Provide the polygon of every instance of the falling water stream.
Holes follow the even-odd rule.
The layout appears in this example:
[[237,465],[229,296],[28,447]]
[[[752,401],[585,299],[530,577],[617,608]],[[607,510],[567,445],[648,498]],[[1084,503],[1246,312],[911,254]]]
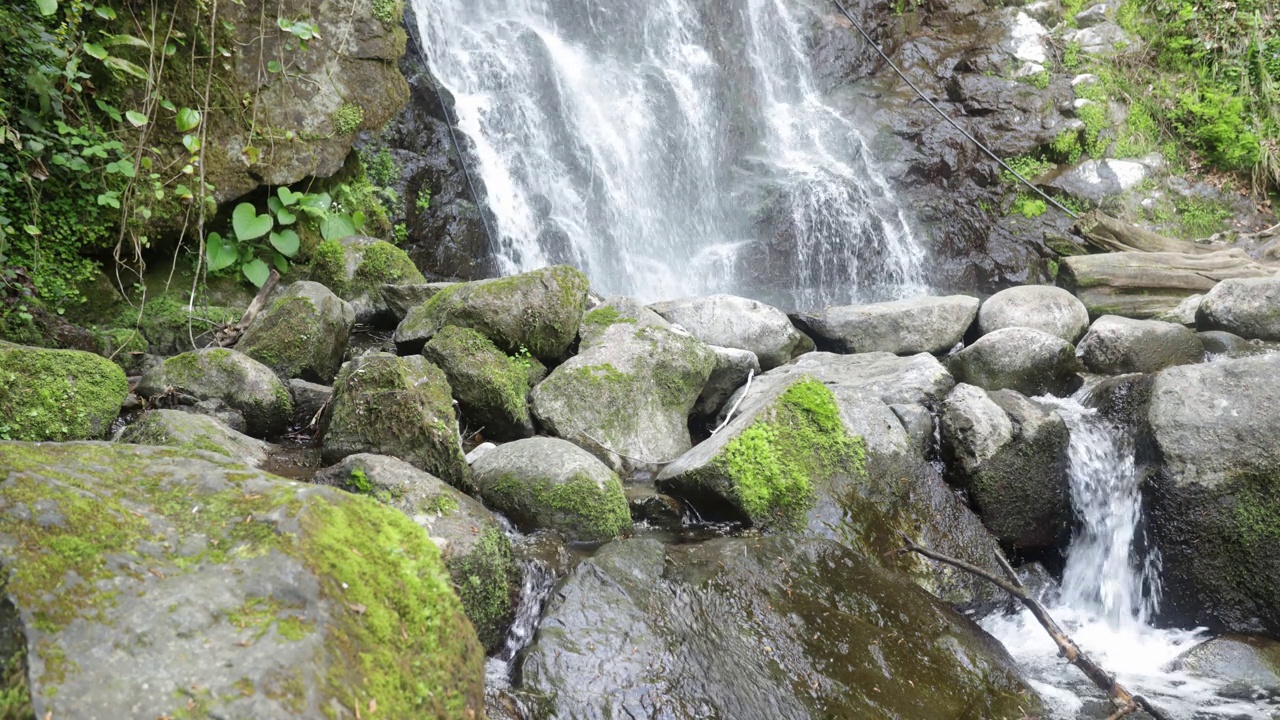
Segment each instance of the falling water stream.
[[[1061,588],[1043,599],[1050,612],[1077,644],[1132,692],[1143,695],[1179,720],[1268,717],[1261,706],[1219,696],[1216,683],[1169,668],[1179,655],[1208,637],[1202,632],[1156,628],[1150,623],[1160,599],[1159,553],[1146,547],[1142,532],[1141,499],[1134,464],[1134,447],[1130,434],[1081,404],[1082,397],[1062,400],[1047,397],[1038,399],[1054,405],[1071,430],[1069,451],[1072,498],[1080,524],[1069,548]],[[1033,686],[1045,697],[1057,719],[1070,719],[1107,716],[1100,694],[1079,671],[1058,656],[1057,648],[1037,622],[1025,611],[1016,615],[988,617],[983,623],[1025,669]]]
[[499,260],[506,274],[557,261],[581,266],[599,291],[651,299],[731,291],[794,308],[921,293],[922,249],[871,156],[859,128],[820,92],[807,54],[827,6],[799,0],[412,0],[431,71],[455,95],[458,126],[474,144],[477,169],[495,218]]

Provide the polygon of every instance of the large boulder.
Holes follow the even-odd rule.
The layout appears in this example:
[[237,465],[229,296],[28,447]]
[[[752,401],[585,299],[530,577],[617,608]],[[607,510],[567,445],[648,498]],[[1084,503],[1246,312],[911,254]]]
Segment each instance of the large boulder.
[[695,416],[714,417],[733,393],[743,386],[747,379],[760,372],[761,367],[754,353],[744,350],[714,346],[708,346],[715,355],[715,365],[694,407]]
[[528,401],[530,386],[527,360],[508,357],[483,335],[471,329],[447,325],[427,343],[422,352],[425,357],[444,371],[454,397],[459,403],[462,417],[474,431],[483,430],[484,436],[498,439],[516,439],[533,436],[534,432]]
[[1164,595],[1160,610],[1167,621],[1185,626],[1204,625],[1244,632],[1280,633],[1280,497],[1280,444],[1271,441],[1280,425],[1280,353],[1171,368],[1157,375],[1153,384],[1145,431],[1138,445],[1137,466],[1145,479],[1143,488],[1152,539],[1163,555]]
[[350,304],[335,295],[326,287],[316,282],[302,281],[292,284],[273,297],[269,304],[246,329],[236,346],[239,351],[261,362],[286,378],[296,378],[319,383],[331,383],[342,363],[352,326],[355,321],[355,313]]
[[1227,635],[1203,642],[1179,656],[1172,664],[1172,668],[1220,684],[1217,694],[1241,700],[1267,699],[1273,702],[1280,698],[1280,642],[1256,636]]
[[456,283],[448,282],[438,282],[421,284],[388,284],[381,287],[378,292],[380,300],[379,304],[386,323],[393,327],[399,324],[412,309],[427,302],[438,293]]
[[[8,600],[16,610],[34,716],[74,719],[183,716],[197,708],[202,716],[236,718],[356,717],[352,708],[375,708],[387,717],[463,717],[483,714],[483,652],[454,592],[438,552],[424,531],[395,510],[337,490],[286,481],[209,453],[108,443],[0,444],[0,554]],[[23,667],[21,658],[5,658],[7,667]]]
[[[692,446],[687,421],[716,363],[715,353],[698,339],[672,328],[667,322],[643,307],[634,307],[637,318],[620,313],[609,325],[585,326],[579,354],[567,360],[532,390],[533,413],[545,431],[595,452],[616,470],[656,466],[679,456]],[[608,308],[628,307],[624,302]]]
[[785,314],[776,308],[750,299],[722,294],[703,297],[686,298],[652,304],[648,307],[668,321],[682,327],[700,340],[711,345],[750,351],[754,353],[763,369],[768,370],[783,364],[797,355],[813,350],[812,341],[793,326]]
[[882,303],[828,308],[819,313],[797,315],[797,321],[814,338],[820,349],[844,353],[887,352],[896,354],[945,353],[960,343],[977,314],[980,302],[977,298],[958,295],[943,297],[925,297]]
[[369,454],[350,455],[336,465],[322,470],[314,476],[314,482],[369,496],[402,512],[425,530],[439,549],[466,614],[487,652],[500,648],[512,619],[521,588],[521,572],[515,561],[511,542],[493,515],[477,501],[453,488],[434,476],[396,458]]
[[272,437],[285,433],[293,414],[292,398],[287,387],[269,367],[238,351],[219,348],[212,348],[188,352],[169,358],[143,375],[135,391],[142,397],[154,397],[173,392],[200,400],[217,399],[241,414],[245,420],[247,433],[257,437]]
[[1104,374],[1153,373],[1168,367],[1201,362],[1204,357],[1204,345],[1194,331],[1182,325],[1154,320],[1141,320],[1112,316],[1104,316],[1095,321],[1079,344],[1078,353],[1086,369],[1091,372]]
[[453,325],[477,330],[505,352],[513,355],[525,351],[544,362],[554,362],[563,358],[577,335],[586,305],[589,283],[582,271],[566,266],[554,266],[510,277],[455,284],[440,291],[425,303],[412,309],[397,328],[394,339],[401,354],[418,352],[429,339],[446,326]]
[[949,479],[966,491],[971,504],[1002,544],[1013,552],[1054,552],[1064,546],[1070,535],[1073,518],[1070,497],[1068,448],[1070,436],[1063,418],[1010,389],[988,393],[972,385],[960,384],[944,402],[940,420],[943,453],[948,462]]
[[1222,330],[1250,339],[1280,341],[1280,277],[1259,278],[1230,278],[1219,283],[1203,298],[1196,315],[1197,327],[1201,330]]
[[119,413],[129,391],[128,383],[122,370],[112,362],[95,354],[79,351],[46,349],[0,343],[0,427],[4,428],[0,437],[31,441],[60,441],[104,438]]
[[1052,286],[1029,285],[1010,288],[995,294],[984,302],[978,314],[979,330],[984,335],[1004,328],[1017,327],[1032,328],[1061,338],[1070,343],[1076,343],[1089,327],[1089,313],[1084,304],[1068,291]]
[[321,420],[322,456],[326,463],[333,464],[350,455],[361,453],[388,455],[403,460],[464,490],[471,488],[469,469],[463,454],[449,386],[444,373],[421,356],[399,357],[384,353],[371,353],[344,364],[335,382],[333,400]]
[[974,385],[987,390],[1013,389],[1027,396],[1049,394],[1063,395],[1073,390],[1080,384],[1078,374],[1082,369],[1072,344],[1061,338],[1038,330],[1020,327],[1013,327],[995,331],[980,338],[974,343],[948,359],[947,367],[957,381]]
[[628,504],[618,476],[594,456],[571,443],[554,438],[539,437],[521,440],[496,447],[477,458],[472,468],[479,493],[490,506],[503,513],[524,529],[548,528],[560,531],[567,539],[589,542],[606,541],[626,532],[631,526]]
[[149,411],[129,425],[114,439],[118,442],[145,445],[174,447],[189,450],[201,450],[220,454],[251,467],[260,467],[266,462],[270,444],[238,432],[216,418],[204,415],[168,409]]
[[861,555],[828,540],[779,536],[760,538],[723,538],[701,543],[666,546],[650,538],[613,542],[579,565],[553,597],[522,666],[523,690],[538,698],[545,718],[593,720],[620,717],[719,717],[746,720],[804,720],[832,717],[963,719],[972,718],[1015,718],[1038,712],[1038,702],[999,643],[958,613]]
[[310,279],[324,285],[340,297],[351,302],[360,323],[373,323],[385,310],[382,300],[382,288],[386,285],[406,284],[413,285],[425,283],[425,278],[403,250],[385,241],[363,236],[350,236],[345,238],[327,240],[319,244],[311,256]]

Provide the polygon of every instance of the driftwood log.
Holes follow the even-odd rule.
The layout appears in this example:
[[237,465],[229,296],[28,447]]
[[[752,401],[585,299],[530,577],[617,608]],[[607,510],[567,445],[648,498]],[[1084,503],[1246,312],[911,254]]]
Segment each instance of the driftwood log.
[[272,269],[268,278],[259,291],[238,322],[220,329],[215,333],[214,344],[219,347],[231,347],[237,343],[245,331],[265,306],[268,299],[281,279],[278,270]]
[[1221,248],[1166,237],[1094,210],[1079,218],[1073,226],[1073,230],[1085,240],[1086,244],[1105,252],[1171,252],[1193,254],[1203,254],[1212,252]]
[[1049,614],[1046,608],[1030,595],[1004,557],[997,552],[997,559],[1005,574],[1003,578],[974,565],[933,551],[916,543],[903,533],[903,547],[894,552],[898,554],[914,553],[954,567],[988,581],[999,587],[1026,607],[1047,632],[1058,647],[1060,655],[1083,672],[1089,680],[1106,693],[1115,705],[1117,710],[1107,720],[1117,720],[1141,709],[1157,720],[1172,720],[1169,716],[1142,697],[1133,694],[1118,682],[1114,677],[1082,651]]

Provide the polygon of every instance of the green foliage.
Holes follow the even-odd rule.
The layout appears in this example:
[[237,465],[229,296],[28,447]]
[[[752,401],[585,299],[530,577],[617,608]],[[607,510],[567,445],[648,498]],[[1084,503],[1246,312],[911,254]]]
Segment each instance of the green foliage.
[[430,190],[424,187],[419,190],[415,202],[416,209],[420,212],[424,212],[430,209],[432,195]]
[[373,489],[372,485],[363,468],[356,468],[351,471],[350,475],[349,486],[356,492],[362,494],[371,494]]
[[364,110],[359,104],[346,103],[333,112],[331,119],[335,135],[346,135],[354,133],[364,121]]
[[1047,211],[1047,205],[1046,200],[1023,193],[1019,193],[1015,198],[1011,209],[1011,213],[1017,214],[1029,219],[1033,219],[1042,215]]
[[1040,72],[1028,75],[1024,75],[1017,78],[1018,82],[1031,85],[1036,88],[1042,90],[1047,89],[1051,80],[1051,74],[1046,70]]
[[1191,145],[1202,152],[1216,165],[1227,170],[1250,169],[1258,160],[1262,150],[1258,136],[1250,130],[1245,108],[1246,100],[1221,86],[1204,85],[1180,93],[1170,115],[1173,125]]
[[[1005,163],[1014,171],[1028,180],[1033,180],[1053,168],[1053,163],[1042,158],[1030,156],[1023,156],[1014,158],[1006,158]],[[1001,176],[1004,182],[1013,184],[1020,183],[1016,176],[1005,170]]]
[[1067,70],[1077,70],[1082,64],[1081,46],[1077,41],[1068,42],[1063,51],[1061,62],[1062,67]]
[[373,0],[372,13],[373,17],[386,25],[393,26],[397,25],[402,22],[404,13],[404,8],[402,0]]
[[1197,198],[1175,199],[1174,204],[1179,213],[1178,221],[1184,237],[1195,239],[1208,237],[1226,228],[1226,222],[1232,215],[1230,208],[1221,202],[1209,199]]
[[1050,151],[1059,161],[1073,164],[1080,160],[1083,153],[1083,147],[1080,140],[1080,133],[1075,130],[1066,130],[1055,137],[1050,146]]

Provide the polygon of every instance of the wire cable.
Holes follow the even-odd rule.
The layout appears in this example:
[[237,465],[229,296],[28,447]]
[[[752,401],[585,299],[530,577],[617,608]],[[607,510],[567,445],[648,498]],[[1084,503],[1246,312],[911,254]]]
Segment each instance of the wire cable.
[[487,238],[491,253],[497,253],[501,250],[495,241],[495,236],[490,225],[484,208],[480,203],[477,191],[456,133],[454,120],[441,90],[442,83],[432,72],[429,77],[445,118],[452,144],[474,205],[480,217]]

